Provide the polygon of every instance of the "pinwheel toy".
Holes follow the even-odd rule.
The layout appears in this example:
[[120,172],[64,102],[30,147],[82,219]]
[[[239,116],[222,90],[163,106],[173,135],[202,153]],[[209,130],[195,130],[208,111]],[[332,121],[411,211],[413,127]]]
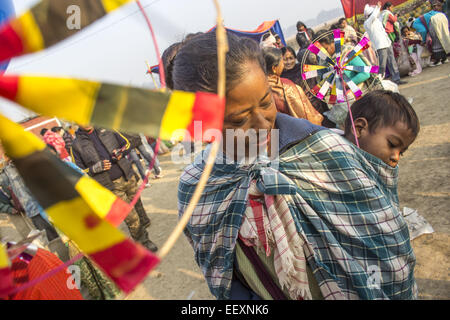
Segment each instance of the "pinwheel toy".
[[[377,65],[357,66],[351,64],[352,60],[370,47],[370,41],[367,37],[363,36],[357,45],[356,45],[349,51],[343,55],[344,39],[344,32],[339,29],[335,29],[324,34],[319,38],[312,42],[308,48],[309,51],[317,56],[320,60],[324,62],[323,65],[316,65],[304,64],[308,55],[305,55],[302,62],[303,68],[302,78],[310,92],[314,94],[317,98],[330,104],[341,103],[346,101],[345,90],[347,86],[356,100],[364,94],[361,90],[343,71],[363,72],[377,74],[380,68]],[[319,42],[323,37],[329,37],[332,32],[335,46],[335,58],[332,58],[327,51]],[[317,85],[310,89],[305,80],[314,78],[317,80]]]
[[[351,118],[353,123],[350,107],[349,100],[356,100],[362,96],[363,92],[350,78],[345,71],[349,71],[358,73],[362,72],[376,74],[379,72],[379,66],[375,65],[367,65],[363,66],[357,65],[352,65],[352,61],[363,52],[370,47],[370,40],[365,36],[359,36],[360,42],[354,46],[349,50],[344,50],[344,40],[345,32],[339,29],[335,29],[324,34],[309,45],[308,51],[316,55],[322,64],[314,65],[304,63],[309,55],[305,54],[302,60],[303,69],[302,78],[308,91],[312,93],[317,98],[329,104],[343,103],[347,102]],[[332,36],[334,37],[335,54],[332,58],[328,52],[319,42],[323,38]],[[306,80],[315,79],[317,84],[311,88]],[[372,81],[366,90],[369,90],[374,81]]]

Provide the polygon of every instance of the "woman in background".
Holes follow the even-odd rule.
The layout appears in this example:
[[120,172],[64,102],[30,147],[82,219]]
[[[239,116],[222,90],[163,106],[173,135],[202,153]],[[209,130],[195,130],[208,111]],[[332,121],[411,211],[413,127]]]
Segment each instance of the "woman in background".
[[320,125],[322,123],[323,117],[312,105],[306,96],[303,90],[293,82],[291,80],[280,77],[284,69],[284,62],[282,52],[281,50],[274,48],[264,48],[263,53],[266,63],[266,70],[268,74],[268,78],[269,84],[272,90],[276,106],[278,111],[292,116],[296,118],[303,118],[309,120],[311,123]]

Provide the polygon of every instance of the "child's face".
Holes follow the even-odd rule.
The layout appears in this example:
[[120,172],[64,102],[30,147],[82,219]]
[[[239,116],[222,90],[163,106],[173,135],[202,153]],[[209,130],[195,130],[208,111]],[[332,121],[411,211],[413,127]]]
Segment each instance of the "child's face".
[[404,122],[398,121],[395,125],[391,126],[379,127],[374,132],[370,132],[367,127],[360,130],[358,139],[361,149],[377,157],[387,164],[392,167],[396,167],[401,156],[408,148],[410,144],[414,141],[416,137],[412,131],[407,126]]

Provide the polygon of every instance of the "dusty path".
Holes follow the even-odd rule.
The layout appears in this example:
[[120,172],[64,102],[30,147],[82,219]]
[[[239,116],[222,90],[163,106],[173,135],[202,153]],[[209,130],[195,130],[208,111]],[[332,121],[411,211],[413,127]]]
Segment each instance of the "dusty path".
[[[406,153],[400,164],[400,178],[399,185],[400,205],[416,209],[434,226],[435,234],[425,235],[413,241],[417,260],[416,275],[421,299],[450,299],[449,245],[450,169],[450,63],[434,68],[428,68],[416,78],[407,78],[409,83],[401,87],[401,93],[414,99],[413,105],[421,120],[421,131],[417,140]],[[201,273],[194,260],[192,249],[183,235],[166,258],[127,299],[162,299],[173,300],[190,298],[201,300],[214,298],[210,293]],[[162,245],[177,223],[177,186],[183,165],[173,164],[169,154],[160,158],[164,174],[163,179],[151,181],[152,186],[144,191],[142,199],[152,221],[149,231],[150,237],[158,246]],[[20,218],[11,219],[5,215],[0,215],[0,236],[8,235],[9,239],[25,235],[26,226]]]

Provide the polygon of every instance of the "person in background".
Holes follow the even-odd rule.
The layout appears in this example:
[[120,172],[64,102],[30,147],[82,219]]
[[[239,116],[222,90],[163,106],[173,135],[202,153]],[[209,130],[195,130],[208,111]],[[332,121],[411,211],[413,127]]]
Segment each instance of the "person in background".
[[442,13],[443,9],[442,3],[437,0],[432,1],[432,8],[436,13],[430,18],[429,27],[429,32],[432,39],[432,60],[435,62],[429,66],[433,67],[448,62],[447,54],[450,54],[450,47],[449,24],[448,19],[444,13]]
[[314,40],[315,36],[315,34],[313,30],[309,28],[309,30],[303,22],[299,21],[298,20],[296,27],[297,27],[297,31],[296,40],[299,46],[300,50],[307,49],[310,43]]
[[409,54],[414,63],[415,69],[409,73],[409,76],[416,76],[422,72],[422,67],[420,59],[421,48],[420,44],[422,43],[422,39],[420,35],[412,30],[408,27],[404,26],[401,30],[402,35],[405,45],[408,49]]
[[383,6],[382,10],[383,10],[380,15],[380,18],[385,29],[385,31],[389,37],[392,43],[398,41],[399,39],[400,32],[399,27],[399,23],[397,22],[398,16],[397,14],[393,14],[393,10],[394,6],[391,2],[386,2]]
[[379,19],[381,4],[379,1],[375,7],[368,5],[365,6],[364,11],[364,15],[366,19],[364,23],[364,27],[374,47],[377,51],[379,58],[379,73],[384,77],[386,65],[392,77],[392,81],[398,84],[405,84],[407,82],[400,79],[400,75],[397,63],[394,54],[391,40],[386,33],[381,21]]
[[[132,148],[129,154],[129,158],[135,165],[138,170],[140,176],[142,180],[144,180],[149,169],[144,169],[142,165],[141,161],[136,151],[138,150],[142,157],[146,160],[149,165],[154,157],[154,155],[150,155],[148,151],[143,144],[143,140],[141,135],[129,135],[123,134],[130,142],[133,141],[132,145],[135,148]],[[162,176],[161,172],[162,170],[159,165],[159,161],[156,159],[153,169],[155,174],[155,179],[161,178]],[[147,181],[146,187],[150,187],[150,185]]]
[[276,48],[277,46],[276,42],[277,43],[276,39],[272,34],[271,32],[268,32],[264,34],[261,39],[260,46],[262,48],[271,47]]
[[313,62],[315,55],[314,55],[307,50],[307,49],[310,44],[315,38],[316,37],[314,32],[312,29],[308,29],[304,23],[300,21],[298,21],[296,26],[297,28],[296,40],[299,46],[299,49],[297,53],[297,60],[301,63],[302,63],[304,56],[307,55],[306,59],[308,64],[315,64],[309,62]]
[[295,52],[293,48],[289,46],[281,48],[281,51],[283,56],[284,68],[281,77],[288,79],[295,83],[295,84],[300,85],[302,81],[302,70],[301,65],[297,62]]
[[344,38],[344,42],[347,43],[351,43],[355,45],[358,43],[357,34],[354,28],[348,24],[347,20],[345,18],[341,18],[338,22],[339,29],[340,29],[345,32]]
[[[282,48],[283,59],[284,63],[284,68],[282,73],[280,77],[290,80],[301,88],[312,105],[322,116],[324,112],[329,111],[328,105],[324,102],[315,97],[307,88],[301,76],[302,72],[301,64],[297,62],[294,49],[288,46]],[[335,124],[330,121],[325,117],[322,122],[322,126],[329,127],[335,127]],[[311,89],[316,84],[315,79],[308,79],[306,81]]]
[[283,42],[282,44],[281,37],[277,34],[275,35],[276,43],[276,47],[281,49],[282,48],[284,47]]
[[281,78],[280,77],[284,69],[284,64],[282,52],[280,49],[274,48],[263,48],[263,54],[266,64],[266,71],[268,75],[268,80],[272,91],[276,106],[278,111],[287,114],[296,118],[301,118],[309,120],[311,123],[319,125],[322,123],[323,117],[317,110],[315,110],[302,89],[289,79]]
[[70,153],[70,149],[72,145],[74,137],[73,139],[73,137],[69,132],[63,129],[63,127],[53,127],[51,130],[54,132],[60,134],[63,139],[65,143],[65,147],[68,153],[69,155]]
[[57,151],[58,155],[60,159],[66,161],[70,161],[70,157],[68,152],[65,147],[65,142],[61,134],[57,133],[60,131],[56,128],[62,128],[60,127],[54,127],[50,130],[46,129],[47,128],[42,129],[40,133],[43,138],[44,142],[49,145],[52,145]]
[[[137,180],[130,161],[124,157],[129,153],[131,146],[129,142],[123,135],[116,131],[111,131],[104,129],[98,129],[91,126],[80,126],[72,146],[72,154],[73,162],[85,172],[99,183],[111,191],[117,196],[130,204],[138,189]],[[133,239],[152,251],[157,251],[157,247],[149,238],[146,228],[150,225],[150,221],[142,205],[142,201],[138,199],[137,203],[124,220]]]

